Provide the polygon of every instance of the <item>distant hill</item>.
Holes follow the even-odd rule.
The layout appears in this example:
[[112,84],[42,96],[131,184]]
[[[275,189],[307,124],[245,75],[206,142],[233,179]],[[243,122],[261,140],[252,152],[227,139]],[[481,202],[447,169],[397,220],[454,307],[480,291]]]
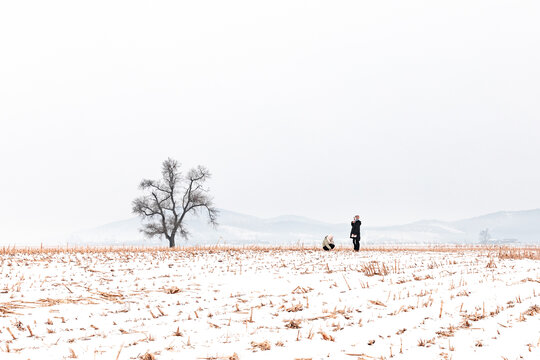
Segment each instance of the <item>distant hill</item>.
[[[540,209],[526,211],[506,212],[499,212],[468,219],[450,222],[434,220],[425,220],[403,225],[379,227],[370,227],[368,222],[364,219],[362,229],[362,242],[371,244],[478,244],[480,231],[487,228],[492,236],[491,243],[525,244],[540,244]],[[318,245],[326,234],[333,234],[338,244],[350,244],[348,236],[350,227],[349,223],[333,224],[294,215],[287,215],[265,219],[220,209],[219,226],[215,229],[208,225],[204,219],[192,216],[185,220],[192,237],[188,240],[178,239],[177,245],[193,245],[226,244],[237,245],[248,244],[271,245],[291,245],[295,244]],[[75,233],[69,239],[69,243],[75,245],[95,245],[166,246],[166,241],[145,239],[138,231],[141,225],[140,218],[132,218]]]
[[540,244],[540,209],[511,212],[499,212],[455,222],[455,226],[464,231],[470,233],[478,233],[481,229],[488,228],[492,236],[499,240],[510,239],[515,239],[520,242],[527,243]]
[[[326,234],[341,232],[347,233],[347,225],[334,225],[307,218],[296,216],[282,216],[274,218],[265,219],[220,209],[219,226],[215,229],[206,222],[204,218],[200,218],[193,216],[187,218],[186,223],[191,236],[187,242],[181,238],[177,240],[177,244],[186,245],[226,243],[232,245],[249,244],[273,245],[302,243],[306,244],[319,243]],[[72,235],[69,240],[70,244],[83,245],[166,245],[166,241],[144,239],[138,230],[142,224],[138,217],[125,220],[115,222],[91,229],[78,232]]]

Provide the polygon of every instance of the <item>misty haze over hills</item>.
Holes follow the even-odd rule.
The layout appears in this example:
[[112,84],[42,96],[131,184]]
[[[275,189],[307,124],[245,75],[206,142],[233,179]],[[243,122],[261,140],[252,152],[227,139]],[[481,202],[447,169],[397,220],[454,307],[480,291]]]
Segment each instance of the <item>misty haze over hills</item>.
[[[371,245],[384,244],[475,244],[480,243],[479,232],[488,228],[491,236],[489,243],[496,244],[540,244],[540,209],[524,211],[498,212],[463,220],[450,221],[427,220],[396,226],[370,227],[368,219],[363,219],[362,232],[362,243]],[[306,245],[319,245],[326,234],[333,234],[338,245],[350,245],[349,234],[350,227],[348,223],[332,224],[294,215],[287,215],[266,219],[225,210],[220,210],[219,225],[215,230],[204,219],[193,216],[186,220],[191,235],[189,240],[177,239],[177,245],[212,245],[217,244],[244,245],[292,245],[300,243]],[[138,217],[115,222],[95,228],[74,233],[68,240],[69,245],[90,245],[167,246],[166,241],[157,239],[147,240],[138,230],[142,224]]]

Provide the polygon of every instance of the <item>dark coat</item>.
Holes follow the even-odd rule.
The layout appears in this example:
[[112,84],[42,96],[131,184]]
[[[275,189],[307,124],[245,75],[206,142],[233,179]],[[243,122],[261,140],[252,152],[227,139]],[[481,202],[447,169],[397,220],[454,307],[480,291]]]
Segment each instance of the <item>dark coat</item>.
[[361,222],[360,220],[356,220],[351,222],[351,230],[350,234],[352,238],[353,233],[354,234],[358,237],[360,236],[360,230]]

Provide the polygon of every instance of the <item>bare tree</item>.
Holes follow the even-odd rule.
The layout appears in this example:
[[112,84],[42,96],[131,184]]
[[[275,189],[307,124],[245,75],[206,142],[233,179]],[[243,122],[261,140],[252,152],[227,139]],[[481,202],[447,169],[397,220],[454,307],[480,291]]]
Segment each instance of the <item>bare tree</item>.
[[132,211],[144,220],[143,228],[139,230],[149,238],[155,237],[166,238],[171,248],[175,246],[175,239],[178,234],[187,240],[189,233],[185,226],[184,222],[186,215],[192,212],[196,214],[206,213],[210,224],[217,226],[218,211],[213,204],[213,200],[204,184],[212,176],[206,167],[199,166],[190,170],[184,177],[180,170],[180,165],[176,160],[169,158],[162,163],[162,179],[158,180],[143,179],[138,187],[147,194],[135,199],[132,204]]
[[479,237],[480,243],[487,244],[491,238],[491,236],[488,228],[487,228],[483,230],[479,233]]

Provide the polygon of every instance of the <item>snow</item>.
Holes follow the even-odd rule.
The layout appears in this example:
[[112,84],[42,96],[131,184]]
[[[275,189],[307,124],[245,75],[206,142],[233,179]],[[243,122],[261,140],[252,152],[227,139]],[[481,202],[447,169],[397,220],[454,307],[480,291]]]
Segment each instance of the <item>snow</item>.
[[93,359],[136,359],[150,353],[157,359],[230,359],[235,353],[239,359],[364,359],[381,358],[422,359],[479,358],[540,359],[540,260],[526,259],[504,259],[487,250],[404,251],[363,251],[356,253],[344,248],[329,252],[312,250],[214,248],[174,250],[134,249],[47,251],[5,251],[0,256],[0,359],[57,359],[64,358]]

